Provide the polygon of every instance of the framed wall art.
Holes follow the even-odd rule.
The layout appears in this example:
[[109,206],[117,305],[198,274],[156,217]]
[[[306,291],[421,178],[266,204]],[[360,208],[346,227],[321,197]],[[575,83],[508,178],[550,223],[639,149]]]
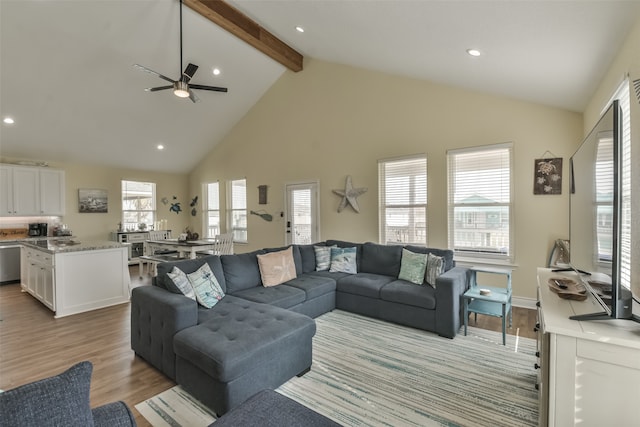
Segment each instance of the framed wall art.
[[108,213],[108,191],[105,189],[84,189],[80,188],[78,191],[79,213]]
[[562,176],[563,158],[542,158],[534,160],[534,195],[558,195],[562,193]]

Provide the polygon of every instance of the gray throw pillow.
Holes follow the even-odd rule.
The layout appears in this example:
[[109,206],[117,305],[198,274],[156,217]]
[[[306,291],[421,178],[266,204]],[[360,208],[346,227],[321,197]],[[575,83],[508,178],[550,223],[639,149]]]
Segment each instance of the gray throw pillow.
[[435,288],[436,284],[436,280],[444,271],[444,261],[443,257],[436,256],[430,253],[429,252],[427,259],[427,264],[425,278],[426,282],[430,285]]
[[0,413],[2,417],[0,424],[7,427],[14,426],[43,426],[88,427],[95,426],[90,406],[90,384],[92,369],[92,362],[84,361],[73,366],[59,375],[24,385],[0,394]]

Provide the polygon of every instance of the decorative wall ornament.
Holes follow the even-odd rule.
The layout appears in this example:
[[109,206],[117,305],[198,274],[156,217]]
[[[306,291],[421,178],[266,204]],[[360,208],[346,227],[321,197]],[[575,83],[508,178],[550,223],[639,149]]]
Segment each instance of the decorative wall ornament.
[[341,190],[333,189],[333,193],[342,197],[342,199],[338,207],[337,212],[340,213],[347,205],[351,205],[355,212],[359,213],[360,209],[358,203],[357,198],[369,189],[365,187],[358,188],[354,188],[352,184],[352,180],[351,176],[347,176],[346,179],[345,189]]
[[268,222],[270,222],[273,220],[273,216],[270,214],[264,211],[259,211],[257,212],[252,210],[251,209],[250,214],[256,215],[260,217],[264,220]]
[[78,188],[79,213],[108,213],[108,191],[105,189],[86,189]]
[[557,195],[562,193],[562,168],[563,158],[542,158],[534,160],[534,195]]
[[182,211],[181,204],[181,203],[176,201],[178,197],[174,196],[173,195],[173,200],[169,209],[170,212],[174,212],[177,214],[178,214]]
[[259,185],[258,188],[259,201],[257,202],[260,204],[267,204],[267,185]]
[[195,217],[197,215],[197,211],[196,207],[198,202],[198,196],[195,196],[192,200],[190,204],[191,210],[191,215]]

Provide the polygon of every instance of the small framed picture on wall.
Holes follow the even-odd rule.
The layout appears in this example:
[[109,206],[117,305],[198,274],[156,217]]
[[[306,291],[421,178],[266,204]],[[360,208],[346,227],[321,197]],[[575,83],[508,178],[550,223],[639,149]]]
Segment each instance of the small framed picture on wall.
[[108,213],[108,193],[106,189],[78,189],[79,213]]
[[534,195],[558,195],[562,193],[562,176],[563,158],[543,158],[534,160]]

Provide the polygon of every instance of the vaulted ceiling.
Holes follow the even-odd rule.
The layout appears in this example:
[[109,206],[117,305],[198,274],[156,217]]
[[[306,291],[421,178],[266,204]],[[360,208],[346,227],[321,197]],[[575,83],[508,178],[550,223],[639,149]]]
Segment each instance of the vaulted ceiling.
[[[179,63],[179,2],[175,0],[0,0],[0,115],[14,117],[14,125],[0,124],[0,157],[50,161],[86,162],[116,167],[186,173],[218,143],[285,71],[286,67],[185,5],[183,12],[184,65]],[[304,56],[486,92],[581,112],[640,13],[640,1],[457,1],[377,0],[234,0],[227,3]],[[229,93],[198,91],[199,104],[173,96],[171,91],[145,92],[144,88],[168,84],[154,75],[137,71],[132,65],[138,63],[176,80],[188,61],[200,66],[191,83],[229,87]],[[476,58],[466,55],[467,48],[478,48],[483,55]],[[192,7],[205,0],[184,0]],[[216,77],[211,71],[216,67],[222,71]],[[296,25],[305,28],[304,34],[295,30]],[[161,152],[155,148],[159,143],[166,147]]]

